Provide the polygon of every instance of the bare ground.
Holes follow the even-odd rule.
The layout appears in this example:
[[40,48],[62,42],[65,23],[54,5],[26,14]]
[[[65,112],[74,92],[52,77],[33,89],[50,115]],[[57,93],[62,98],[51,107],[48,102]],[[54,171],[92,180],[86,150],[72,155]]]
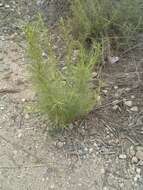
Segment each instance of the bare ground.
[[97,106],[78,127],[70,125],[70,128],[53,137],[49,135],[48,121],[35,110],[31,110],[35,102],[35,93],[32,91],[31,84],[28,78],[27,65],[26,60],[24,60],[24,48],[25,44],[22,38],[21,29],[23,22],[31,19],[36,9],[31,2],[21,1],[17,1],[15,5],[14,11],[11,10],[13,6],[13,1],[4,1],[0,7],[1,24],[0,39],[0,189],[5,190],[48,190],[52,189],[59,190],[143,190],[143,57],[142,59],[143,41],[140,36],[139,46],[121,56],[119,62],[114,64],[105,64],[102,74],[102,79],[103,83],[101,105]]

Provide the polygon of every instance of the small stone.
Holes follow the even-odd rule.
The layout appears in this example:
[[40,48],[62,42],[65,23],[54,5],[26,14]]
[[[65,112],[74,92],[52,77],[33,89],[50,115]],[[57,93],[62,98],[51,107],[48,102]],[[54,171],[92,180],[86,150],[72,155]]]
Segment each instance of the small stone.
[[141,176],[140,174],[136,174],[136,176],[138,179],[142,177]]
[[6,4],[5,7],[6,8],[10,8],[10,5]]
[[92,78],[96,78],[98,74],[96,73],[98,72],[93,72],[92,74]]
[[65,143],[66,142],[62,142],[60,141],[56,143],[57,148],[59,148],[59,149],[63,147]]
[[19,133],[18,136],[18,138],[21,138],[22,137],[22,133]]
[[117,90],[118,88],[118,86],[114,86],[114,89]]
[[17,154],[17,150],[14,150],[13,153],[15,156]]
[[43,51],[42,55],[45,59],[46,58],[48,57],[46,53],[44,52]]
[[122,189],[124,187],[124,183],[121,183],[119,184]]
[[131,90],[130,88],[126,88],[125,91],[127,91],[127,92]]
[[95,141],[93,145],[96,147],[97,147],[97,143]]
[[88,152],[88,148],[86,146],[84,149],[85,152]]
[[142,151],[143,153],[143,146],[137,146],[136,149],[138,151]]
[[135,183],[136,182],[137,182],[138,179],[136,175],[134,178]]
[[92,153],[93,152],[93,148],[90,148],[89,151],[89,153]]
[[134,99],[136,97],[133,95],[132,94],[131,99]]
[[114,105],[112,108],[114,111],[115,109],[115,111],[119,109],[119,106],[118,105]]
[[131,156],[135,156],[135,152],[136,153],[133,146],[132,145],[129,149],[129,153]]
[[101,170],[101,174],[105,174],[105,169],[103,167]]
[[102,90],[102,91],[105,95],[109,92],[107,90]]
[[139,107],[135,106],[130,109],[130,110],[134,112],[138,112],[138,108]]
[[24,98],[23,97],[22,102],[25,102],[27,100]]
[[138,158],[134,156],[133,155],[131,162],[134,164],[138,163]]
[[131,102],[133,101],[126,101],[124,102],[126,106],[127,105],[129,107],[131,107],[133,103]]
[[119,61],[119,57],[113,56],[108,56],[108,59],[109,63],[114,64],[118,62]]
[[0,106],[0,110],[4,110],[4,107],[2,106]]
[[25,114],[25,119],[29,119],[29,114]]
[[3,5],[4,4],[0,3],[0,7],[3,7]]
[[136,157],[140,160],[143,160],[143,147],[137,147]]
[[53,183],[50,187],[52,189],[56,188],[55,187]]
[[119,159],[126,159],[128,157],[124,154],[120,154],[119,157]]
[[141,169],[140,168],[136,168],[136,171],[139,175],[141,173]]
[[103,187],[103,190],[108,190],[108,188],[107,187]]
[[42,179],[43,183],[45,180],[43,177]]

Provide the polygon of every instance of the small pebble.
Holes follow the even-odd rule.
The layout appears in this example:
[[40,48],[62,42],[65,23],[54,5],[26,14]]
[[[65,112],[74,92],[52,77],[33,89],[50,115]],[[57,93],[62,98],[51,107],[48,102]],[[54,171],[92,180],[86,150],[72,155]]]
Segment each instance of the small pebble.
[[136,182],[137,182],[138,179],[136,175],[134,178],[135,183]]
[[126,106],[127,105],[129,107],[131,107],[133,103],[131,102],[133,101],[126,101],[124,102]]
[[29,119],[29,114],[25,114],[25,119]]
[[88,148],[86,147],[83,149],[87,152],[88,152]]
[[109,92],[107,90],[102,90],[102,91],[105,95]]
[[4,107],[2,106],[1,105],[0,110],[4,110]]
[[27,100],[24,98],[23,97],[22,102],[25,102]]
[[136,153],[133,146],[132,145],[129,149],[129,153],[131,156],[135,156],[135,152]]
[[22,137],[22,133],[19,133],[18,136],[18,138],[21,138]]
[[96,147],[97,147],[97,143],[95,141],[93,145]]
[[138,112],[138,108],[139,107],[135,106],[130,109],[130,110],[134,112]]
[[136,97],[133,95],[132,94],[131,99],[134,99]]
[[50,187],[52,189],[56,188],[55,187],[53,183]]
[[136,157],[140,160],[143,160],[143,151],[138,150],[136,153]]
[[118,86],[114,86],[114,89],[117,90],[118,88]]
[[119,157],[119,159],[126,159],[128,157],[124,154],[120,154]]
[[138,163],[138,158],[134,156],[133,155],[131,162],[134,164]]
[[3,7],[3,5],[4,4],[0,3],[0,7]]
[[93,72],[92,75],[93,78],[97,77],[97,72]]
[[118,105],[114,105],[112,108],[114,110],[116,110],[120,107]]
[[122,189],[124,187],[124,183],[121,183],[119,184]]
[[10,5],[6,4],[5,7],[6,8],[10,8]]
[[93,148],[90,148],[89,151],[89,153],[92,153],[93,152]]
[[101,174],[105,174],[105,169],[103,167],[101,170]]
[[12,152],[16,155],[17,154],[17,150],[15,150]]
[[139,175],[141,173],[141,169],[140,168],[136,168],[136,171]]
[[62,148],[64,146],[65,142],[62,142],[60,141],[56,143],[57,148]]

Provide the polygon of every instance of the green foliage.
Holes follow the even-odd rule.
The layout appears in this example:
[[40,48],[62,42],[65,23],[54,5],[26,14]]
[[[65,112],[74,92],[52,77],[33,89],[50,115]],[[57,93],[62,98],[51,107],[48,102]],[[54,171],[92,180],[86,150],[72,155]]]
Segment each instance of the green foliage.
[[[49,119],[57,126],[61,127],[65,126],[69,123],[83,116],[91,111],[97,100],[98,92],[91,87],[92,73],[94,65],[98,62],[100,55],[100,44],[94,44],[94,49],[89,53],[87,53],[83,46],[78,42],[73,40],[69,32],[65,27],[62,21],[62,29],[63,37],[65,44],[66,48],[65,59],[65,65],[64,69],[59,63],[60,63],[59,57],[55,53],[53,41],[50,33],[44,25],[40,17],[39,20],[35,22],[28,25],[25,30],[26,38],[28,46],[27,51],[30,59],[32,63],[30,64],[31,78],[36,89],[38,95],[39,105],[41,111],[48,115]],[[43,57],[44,52],[48,54],[47,58]]]
[[70,20],[72,27],[73,33],[76,38],[83,42],[87,39],[90,38],[96,38],[96,40],[101,40],[102,38],[106,38],[107,36],[113,39],[116,39],[121,46],[126,45],[134,40],[137,35],[140,31],[143,31],[143,2],[140,0],[85,0],[74,0],[72,5],[71,7],[72,13],[72,17]]

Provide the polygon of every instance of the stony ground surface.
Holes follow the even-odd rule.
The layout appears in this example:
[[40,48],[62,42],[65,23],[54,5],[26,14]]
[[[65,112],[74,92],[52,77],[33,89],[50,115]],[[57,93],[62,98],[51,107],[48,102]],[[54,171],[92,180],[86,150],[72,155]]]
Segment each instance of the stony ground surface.
[[20,0],[20,1],[7,0],[0,2],[0,189],[3,190],[92,190],[143,190],[143,90],[143,59],[142,54],[143,46],[142,42],[143,38],[140,37],[139,47],[120,56],[120,62],[113,64],[106,64],[103,69],[102,80],[104,84],[101,97],[101,105],[97,106],[78,127],[71,125],[70,128],[55,136],[51,137],[48,132],[48,121],[35,110],[32,109],[35,102],[35,96],[28,78],[27,63],[24,59],[24,49],[25,45],[21,29],[25,22],[32,19],[36,11],[41,9],[42,5],[42,1],[37,1],[37,6],[34,5],[33,1]]

